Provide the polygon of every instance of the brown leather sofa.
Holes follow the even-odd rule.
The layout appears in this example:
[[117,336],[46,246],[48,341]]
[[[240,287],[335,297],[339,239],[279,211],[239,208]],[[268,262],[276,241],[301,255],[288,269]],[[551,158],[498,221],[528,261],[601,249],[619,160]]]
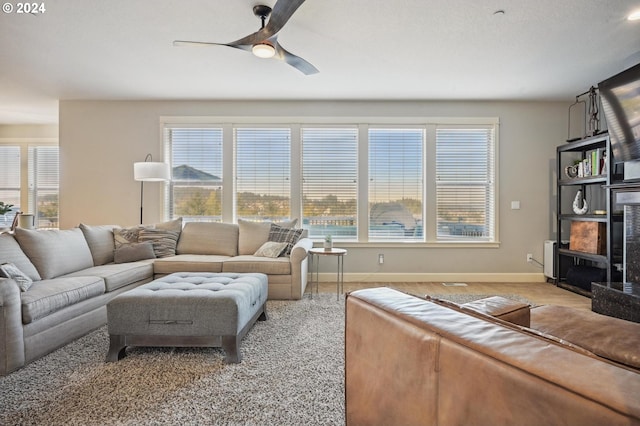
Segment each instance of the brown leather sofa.
[[[345,362],[346,422],[350,425],[640,425],[640,368],[607,359],[566,340],[451,304],[424,299],[387,288],[377,288],[350,292],[346,298]],[[535,326],[546,315],[561,315],[554,320],[561,324],[568,311],[536,313],[532,308],[531,325]],[[636,331],[630,343],[625,336],[627,347],[640,349],[637,324],[629,323],[627,330]],[[637,363],[637,355],[621,358]]]

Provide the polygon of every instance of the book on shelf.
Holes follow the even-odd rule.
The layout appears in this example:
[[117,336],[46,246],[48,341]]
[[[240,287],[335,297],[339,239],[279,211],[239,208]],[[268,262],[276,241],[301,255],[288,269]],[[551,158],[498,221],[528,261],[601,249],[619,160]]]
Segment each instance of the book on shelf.
[[578,163],[577,172],[579,178],[598,176],[606,174],[606,153],[605,149],[598,149],[587,152],[585,158]]

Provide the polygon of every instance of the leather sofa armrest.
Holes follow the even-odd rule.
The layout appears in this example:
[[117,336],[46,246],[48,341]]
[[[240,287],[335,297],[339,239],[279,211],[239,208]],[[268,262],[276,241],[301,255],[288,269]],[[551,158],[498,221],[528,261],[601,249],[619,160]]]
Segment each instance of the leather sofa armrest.
[[15,370],[24,365],[25,361],[20,292],[18,285],[14,280],[5,278],[0,278],[0,375],[5,375]]

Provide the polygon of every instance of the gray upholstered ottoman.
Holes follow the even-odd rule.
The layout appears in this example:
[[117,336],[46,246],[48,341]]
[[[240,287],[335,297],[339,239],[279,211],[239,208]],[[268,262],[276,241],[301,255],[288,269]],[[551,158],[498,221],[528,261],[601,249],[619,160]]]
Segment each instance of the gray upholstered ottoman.
[[225,362],[238,363],[241,359],[239,347],[240,341],[257,320],[266,320],[267,275],[258,273],[175,273],[158,279],[117,296],[107,304],[108,329],[111,340],[106,362],[117,361],[124,357],[127,346],[189,346],[222,347],[226,353]]

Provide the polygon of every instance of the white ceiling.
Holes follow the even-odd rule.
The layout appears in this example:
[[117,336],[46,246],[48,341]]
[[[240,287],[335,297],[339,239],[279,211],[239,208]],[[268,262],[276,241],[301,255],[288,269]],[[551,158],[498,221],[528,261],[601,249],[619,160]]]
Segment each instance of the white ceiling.
[[[258,30],[261,22],[252,14],[252,6],[261,3],[273,6],[276,0],[140,0],[130,1],[88,0],[43,0],[47,11],[38,15],[0,13],[0,124],[57,123],[58,100],[240,99],[245,100],[571,100],[594,84],[640,61],[640,21],[626,21],[627,14],[640,8],[640,0],[368,0],[306,0],[279,34],[279,41],[288,51],[303,57],[321,71],[308,77],[281,61],[259,59],[244,51],[225,47],[172,47],[173,39],[230,42]],[[15,0],[2,0],[15,5]]]

